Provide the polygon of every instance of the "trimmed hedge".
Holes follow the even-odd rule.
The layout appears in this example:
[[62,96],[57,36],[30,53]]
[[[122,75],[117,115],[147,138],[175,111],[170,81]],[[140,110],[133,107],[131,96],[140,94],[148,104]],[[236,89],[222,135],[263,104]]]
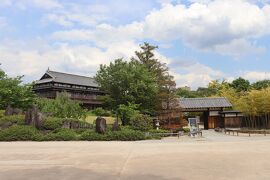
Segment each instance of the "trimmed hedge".
[[122,130],[113,132],[114,131],[108,131],[104,134],[99,134],[91,130],[86,131],[81,134],[81,140],[96,141],[132,141],[143,140],[147,139],[147,138],[143,132],[139,131],[131,130],[133,129],[122,128]]
[[10,127],[6,129],[0,131],[0,141],[23,141],[34,140],[33,138],[39,133],[36,128],[32,127],[33,126],[21,125],[16,125],[11,127]]
[[0,127],[9,124],[10,126],[14,124],[20,125],[24,125],[25,123],[25,119],[24,115],[13,115],[11,116],[3,116],[1,117],[0,115]]
[[130,119],[129,123],[132,129],[142,131],[148,131],[153,128],[153,119],[148,115],[139,114],[134,116]]
[[55,130],[62,127],[64,122],[63,123],[63,119],[61,118],[52,117],[48,117],[44,122],[42,125],[42,129],[43,128],[47,130]]
[[79,138],[77,134],[74,130],[68,129],[59,129],[58,131],[47,133],[49,134],[37,134],[33,139],[37,141],[71,141],[78,140]]
[[104,109],[100,107],[98,108],[97,108],[91,111],[91,113],[95,114],[97,116],[106,116],[104,117],[108,116],[111,116],[112,115],[111,112]]

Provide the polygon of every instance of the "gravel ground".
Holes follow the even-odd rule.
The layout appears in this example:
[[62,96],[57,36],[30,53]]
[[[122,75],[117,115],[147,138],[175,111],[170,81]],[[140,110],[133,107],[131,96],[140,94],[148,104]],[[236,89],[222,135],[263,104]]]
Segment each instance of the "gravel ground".
[[256,180],[261,179],[270,180],[270,136],[254,135],[250,137],[241,133],[239,137],[226,135],[212,131],[204,131],[202,138],[178,137],[171,137],[160,140],[156,140],[133,142],[0,142],[0,180],[49,180],[53,179],[62,180],[89,180],[104,179],[108,180],[121,179],[126,179],[130,180],[137,179],[144,180],[153,179],[157,180],[208,179],[240,179],[247,180],[252,179]]

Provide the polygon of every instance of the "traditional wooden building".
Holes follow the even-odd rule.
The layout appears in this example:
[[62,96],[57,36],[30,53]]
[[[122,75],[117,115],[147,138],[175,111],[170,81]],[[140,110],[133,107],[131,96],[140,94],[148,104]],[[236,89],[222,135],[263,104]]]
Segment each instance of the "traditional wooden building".
[[53,71],[51,71],[48,69],[42,77],[37,81],[33,84],[33,89],[36,94],[41,97],[55,99],[59,93],[63,92],[67,92],[71,99],[80,101],[84,107],[91,109],[102,106],[102,102],[99,97],[105,95],[100,89],[98,85],[95,81],[94,78],[83,76],[65,73]]
[[180,98],[179,101],[179,108],[182,112],[191,113],[191,112],[202,113],[201,119],[202,123],[203,121],[204,129],[213,129],[218,127],[221,128],[231,128],[240,127],[242,119],[242,115],[241,112],[237,111],[226,111],[226,109],[232,109],[232,105],[226,98],[222,97],[218,97],[216,98]]

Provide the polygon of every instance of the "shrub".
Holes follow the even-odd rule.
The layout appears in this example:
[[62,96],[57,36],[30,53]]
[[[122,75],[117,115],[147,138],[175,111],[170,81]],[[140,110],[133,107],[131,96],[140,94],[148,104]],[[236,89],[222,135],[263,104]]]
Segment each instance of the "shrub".
[[21,125],[18,125],[5,129],[1,131],[0,132],[0,141],[22,141],[33,140],[33,139],[38,133],[37,129],[31,126]]
[[183,128],[184,133],[186,133],[190,132],[190,129],[188,128]]
[[155,139],[159,139],[163,137],[167,137],[171,135],[166,133],[170,133],[170,131],[168,130],[163,129],[155,130],[157,129],[153,129],[149,130],[149,131],[151,138]]
[[109,133],[109,135],[108,140],[111,137],[110,141],[111,140],[115,140],[126,141],[130,141],[145,140],[146,138],[145,133],[144,133],[140,131],[132,130],[133,129],[122,128],[122,130],[120,131],[113,132]]
[[97,116],[111,116],[111,112],[104,109],[100,107],[98,108],[97,108],[93,110],[92,109],[92,113],[96,115]]
[[60,93],[57,97],[56,99],[51,99],[39,98],[37,102],[38,105],[42,112],[43,112],[51,114],[56,117],[63,118],[75,118],[77,119],[81,118],[85,118],[86,115],[86,111],[80,106],[80,102],[76,101],[70,99],[68,94],[66,93]]
[[143,131],[147,131],[153,128],[153,121],[151,117],[147,115],[137,114],[139,115],[134,116],[131,118],[129,123],[132,129],[137,130]]
[[52,133],[50,133],[46,135],[48,137],[46,137],[47,139],[53,141],[51,140],[56,141],[67,141],[76,140],[78,139],[77,136],[76,132],[74,130],[70,129],[60,129],[59,131]]
[[77,140],[78,138],[78,136],[74,130],[68,129],[59,129],[53,132],[51,132],[47,134],[36,134],[33,138],[34,140],[39,141],[68,141]]
[[24,115],[14,115],[10,116],[4,116],[0,117],[0,126],[5,126],[7,124],[13,125],[14,124],[21,125],[25,124],[25,119]]
[[138,109],[139,105],[128,102],[128,105],[122,104],[120,104],[118,110],[117,108],[117,112],[119,116],[121,119],[122,124],[124,125],[128,125],[131,118],[138,115],[139,113]]
[[99,141],[106,140],[106,136],[101,134],[96,133],[94,130],[88,130],[86,131],[81,134],[81,140],[95,141]]
[[111,141],[115,140],[124,141],[131,141],[142,140],[146,139],[145,135],[144,133],[140,131],[136,131],[132,129],[126,128],[122,128],[122,130],[113,132],[114,131],[108,131],[104,134],[99,134],[92,130],[88,130],[82,133],[81,136],[81,140],[96,141]]
[[61,118],[49,117],[44,121],[43,125],[42,123],[42,128],[46,129],[47,130],[54,130],[62,127],[63,125],[63,120]]
[[4,116],[5,110],[0,110],[0,118],[2,118]]

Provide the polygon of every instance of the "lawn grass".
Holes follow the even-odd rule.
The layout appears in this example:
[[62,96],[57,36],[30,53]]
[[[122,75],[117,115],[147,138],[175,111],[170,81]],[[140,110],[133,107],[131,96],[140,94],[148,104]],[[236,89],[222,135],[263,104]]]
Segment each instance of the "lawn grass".
[[[93,115],[87,115],[87,117],[85,119],[86,122],[93,124],[94,121],[96,120],[97,116]],[[115,122],[116,118],[114,117],[102,117],[106,119],[106,123],[109,124],[113,124]]]

